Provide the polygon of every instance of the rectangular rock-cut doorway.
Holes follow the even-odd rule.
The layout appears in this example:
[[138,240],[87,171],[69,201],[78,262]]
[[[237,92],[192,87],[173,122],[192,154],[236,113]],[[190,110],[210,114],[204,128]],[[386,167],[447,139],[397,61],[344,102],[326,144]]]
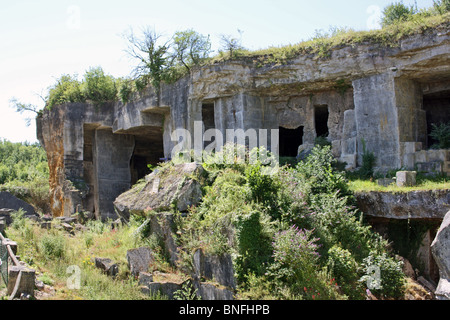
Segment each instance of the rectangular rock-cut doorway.
[[139,180],[143,178],[151,172],[149,165],[155,166],[159,163],[163,161],[164,156],[163,133],[163,129],[160,127],[144,126],[142,127],[134,128],[131,130],[127,130],[127,134],[133,135],[135,140],[135,147],[130,161],[131,181],[131,185],[133,185]]
[[[201,113],[203,125],[203,133],[210,129],[212,129],[216,128],[215,121],[215,106],[213,102],[206,102],[202,103],[202,108]],[[215,139],[213,136],[211,141],[204,141],[203,144],[203,148],[212,143]]]
[[315,105],[314,108],[314,116],[316,135],[318,137],[327,137],[329,133],[328,122],[329,114],[328,105]]
[[423,95],[423,107],[426,113],[427,131],[427,145],[429,149],[438,143],[438,141],[432,138],[430,134],[432,131],[432,124],[438,125],[443,123],[450,124],[450,90],[437,92]]
[[285,128],[283,127],[279,127],[279,155],[282,157],[296,157],[297,155],[299,146],[303,143],[303,135],[304,127],[300,125],[298,128],[292,129]]

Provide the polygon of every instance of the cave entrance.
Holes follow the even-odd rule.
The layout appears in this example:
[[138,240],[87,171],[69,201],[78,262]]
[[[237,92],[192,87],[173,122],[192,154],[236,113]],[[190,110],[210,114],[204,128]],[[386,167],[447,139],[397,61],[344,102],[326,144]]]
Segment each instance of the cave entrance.
[[[203,129],[204,129],[203,133],[210,129],[214,129],[216,127],[215,124],[215,112],[214,103],[213,103],[207,102],[209,103],[203,103],[202,106],[202,115]],[[205,141],[203,142],[203,146],[204,148],[211,143],[214,142],[215,138],[213,137],[211,141]]]
[[93,159],[93,147],[95,130],[101,125],[97,124],[93,124],[85,123],[83,126],[83,137],[84,141],[83,146],[83,178],[86,185],[88,191],[86,195],[82,200],[83,209],[86,211],[93,212],[95,211],[94,193],[95,177],[95,173]]
[[303,142],[303,131],[304,127],[301,126],[295,129],[290,129],[279,127],[279,155],[282,157],[296,157],[298,152],[298,148]]
[[316,135],[318,137],[327,137],[329,133],[328,122],[329,113],[327,105],[318,105],[314,106],[315,125]]
[[442,123],[450,123],[450,90],[443,91],[424,95],[423,98],[423,107],[426,113],[427,131],[427,145],[429,148],[438,143],[438,141],[429,136],[432,130],[432,124],[438,125]]
[[148,167],[149,163],[154,166],[161,162],[161,159],[164,158],[163,132],[161,127],[157,127],[145,126],[146,127],[133,128],[132,132],[126,132],[129,134],[133,134],[135,141],[135,145],[133,154],[130,160],[131,180],[131,184],[134,185],[139,180],[143,178],[152,171]]

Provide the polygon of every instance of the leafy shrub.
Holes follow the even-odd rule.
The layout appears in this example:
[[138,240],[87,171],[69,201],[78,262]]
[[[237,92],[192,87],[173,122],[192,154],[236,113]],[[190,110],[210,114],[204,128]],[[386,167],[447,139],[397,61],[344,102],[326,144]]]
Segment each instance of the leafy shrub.
[[70,102],[70,103],[77,102],[85,102],[85,97],[82,91],[81,84],[77,79],[77,75],[72,76],[65,74],[58,78],[55,84],[49,88],[48,95],[46,103],[48,108],[52,108],[54,106],[59,105]]
[[382,25],[384,27],[394,24],[399,22],[406,21],[411,18],[412,15],[416,13],[415,7],[408,7],[401,2],[397,2],[388,6],[383,10]]
[[273,219],[280,219],[280,214],[277,204],[278,196],[278,192],[281,186],[277,183],[272,175],[265,174],[262,170],[262,166],[260,162],[257,162],[256,164],[248,166],[245,173],[250,190],[251,199],[256,202],[262,204],[269,214]]
[[360,283],[358,283],[359,276],[358,273],[358,264],[352,255],[350,251],[342,248],[337,245],[333,245],[328,252],[328,258],[327,265],[340,287],[343,292],[352,300],[364,298],[364,291]]
[[118,92],[118,96],[120,100],[124,103],[128,103],[130,99],[135,90],[134,82],[130,80],[126,79],[118,79],[117,82]]
[[21,208],[20,209],[11,213],[12,223],[11,222],[11,227],[15,229],[19,229],[25,226],[26,222],[24,215],[25,215],[25,211]]
[[445,14],[445,13],[450,11],[450,0],[433,0],[433,8],[440,14]]
[[330,146],[325,146],[323,147],[316,145],[306,159],[300,162],[296,167],[297,177],[299,179],[299,183],[311,185],[310,193],[315,194],[329,194],[337,191],[338,189],[344,195],[349,193],[348,187],[343,173],[334,171],[334,167],[337,163],[337,161],[332,154]]
[[40,252],[44,257],[44,258],[52,260],[56,259],[60,259],[64,257],[66,248],[66,243],[64,235],[55,233],[54,234],[48,233],[41,237],[39,241],[39,248]]
[[245,276],[251,272],[261,276],[264,272],[265,268],[264,264],[270,261],[272,250],[271,242],[272,236],[272,232],[270,229],[270,222],[263,218],[262,218],[260,212],[254,211],[249,214],[237,216],[234,224],[236,229],[236,237],[237,257],[235,260],[235,265],[238,281],[243,282],[245,281]]
[[49,170],[47,160],[46,151],[38,144],[18,143],[14,143],[4,140],[0,142],[0,191],[6,191],[27,202],[34,206],[37,211],[46,212],[50,211],[49,204]]
[[115,80],[112,76],[106,75],[101,67],[91,68],[85,73],[84,77],[83,88],[83,92],[86,99],[94,101],[96,103],[100,103],[114,100],[116,99],[117,91]]
[[450,122],[448,123],[432,124],[432,129],[430,133],[430,137],[437,141],[437,145],[431,146],[434,148],[442,149],[446,149],[450,148]]
[[277,281],[283,284],[287,284],[293,295],[303,299],[337,299],[339,295],[334,287],[325,271],[320,267],[319,262],[320,256],[316,249],[320,246],[316,243],[319,239],[313,237],[313,231],[304,230],[293,226],[290,229],[279,232],[275,235],[273,245],[274,250],[273,255],[274,262],[269,268],[269,273]]
[[388,256],[385,252],[381,254],[373,252],[363,260],[362,266],[364,271],[364,276],[360,278],[360,282],[365,282],[373,294],[380,295],[386,298],[399,298],[403,296],[406,282],[405,280],[405,276],[402,271],[402,262]]

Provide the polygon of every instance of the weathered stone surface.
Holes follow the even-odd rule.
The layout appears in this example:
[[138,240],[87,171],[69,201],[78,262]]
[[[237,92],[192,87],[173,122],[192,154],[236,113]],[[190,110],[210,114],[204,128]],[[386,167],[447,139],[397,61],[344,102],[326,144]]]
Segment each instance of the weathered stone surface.
[[415,280],[416,278],[416,274],[413,267],[409,261],[405,258],[400,256],[396,256],[396,259],[402,261],[402,270],[407,277],[412,279]]
[[396,183],[398,187],[410,187],[415,185],[416,183],[416,174],[418,174],[414,171],[398,171],[396,174]]
[[134,276],[138,276],[140,272],[147,272],[151,263],[154,261],[153,255],[151,249],[147,247],[143,247],[139,248],[133,249],[127,251],[127,259],[131,274]]
[[177,291],[182,289],[182,284],[181,284],[174,282],[152,282],[150,283],[149,283],[145,286],[141,287],[141,291],[145,294],[157,295],[158,293],[168,297],[170,300],[174,299],[174,293]]
[[438,285],[438,286],[435,292],[435,296],[437,300],[450,300],[450,280],[445,278],[440,278]]
[[149,219],[150,227],[150,233],[155,234],[158,238],[164,245],[163,250],[164,248],[165,253],[169,258],[170,261],[174,266],[178,258],[177,251],[177,247],[175,241],[175,236],[173,231],[175,226],[172,213],[155,213],[150,215]]
[[210,283],[200,283],[197,288],[197,293],[201,298],[203,300],[234,300],[234,296],[232,291],[226,288],[221,287]]
[[34,269],[30,269],[23,266],[12,266],[9,268],[8,279],[7,294],[12,295],[20,272],[22,273],[20,282],[15,297],[20,297],[21,294],[26,294],[34,296],[35,283],[35,279],[36,273]]
[[438,286],[438,288],[435,293],[439,299],[443,299],[450,300],[450,211],[448,211],[444,218],[442,223],[431,246],[431,251],[438,267],[439,267],[440,279]]
[[141,272],[139,273],[138,284],[144,286],[148,286],[148,284],[153,282],[153,274],[145,272]]
[[108,258],[103,258],[95,257],[94,259],[95,263],[95,266],[100,269],[105,273],[110,276],[115,277],[119,272],[119,270],[118,265]]
[[130,190],[120,195],[114,202],[115,208],[121,217],[128,220],[131,214],[143,214],[144,211],[151,209],[155,211],[163,211],[170,210],[174,204],[180,212],[187,211],[188,207],[198,204],[202,196],[200,183],[197,180],[203,172],[203,167],[199,164],[194,162],[190,163],[180,164],[165,168],[164,170],[154,172],[146,177],[146,181],[144,186],[140,185],[135,186]]
[[355,197],[357,202],[357,206],[364,214],[375,217],[397,219],[423,218],[436,219],[442,219],[450,208],[450,190],[422,190],[400,193],[378,192],[356,192]]
[[234,269],[231,256],[227,254],[220,256],[210,255],[204,254],[203,250],[199,249],[194,252],[193,260],[194,270],[196,278],[199,279],[203,277],[207,279],[213,280],[222,285],[228,287],[235,289],[236,287],[236,281],[234,275]]

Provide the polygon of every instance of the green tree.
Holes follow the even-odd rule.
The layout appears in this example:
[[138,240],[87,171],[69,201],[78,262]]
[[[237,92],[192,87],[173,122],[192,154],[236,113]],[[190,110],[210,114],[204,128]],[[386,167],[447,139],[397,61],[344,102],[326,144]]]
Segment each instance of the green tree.
[[233,58],[239,50],[243,50],[244,48],[242,45],[242,35],[243,31],[238,29],[239,37],[240,38],[234,37],[231,35],[221,35],[221,43],[222,49],[229,52],[230,59],[231,58]]
[[175,61],[183,65],[189,73],[192,65],[198,65],[202,61],[208,57],[211,51],[211,44],[209,36],[204,36],[193,30],[191,29],[184,31],[179,31],[174,34],[173,41],[173,57]]
[[433,0],[433,6],[436,11],[440,14],[445,14],[445,13],[450,11],[450,0]]
[[134,74],[137,79],[136,84],[138,89],[142,89],[150,82],[155,88],[159,89],[161,81],[164,79],[164,74],[171,65],[169,57],[169,53],[170,45],[169,41],[159,44],[161,41],[161,35],[148,27],[142,30],[142,37],[137,37],[130,28],[129,32],[124,34],[124,37],[129,41],[127,52],[131,57],[136,59],[140,62],[138,64],[134,69]]
[[383,9],[382,26],[385,27],[393,24],[398,22],[407,21],[411,16],[418,11],[412,6],[408,7],[401,2],[392,3],[392,4]]

